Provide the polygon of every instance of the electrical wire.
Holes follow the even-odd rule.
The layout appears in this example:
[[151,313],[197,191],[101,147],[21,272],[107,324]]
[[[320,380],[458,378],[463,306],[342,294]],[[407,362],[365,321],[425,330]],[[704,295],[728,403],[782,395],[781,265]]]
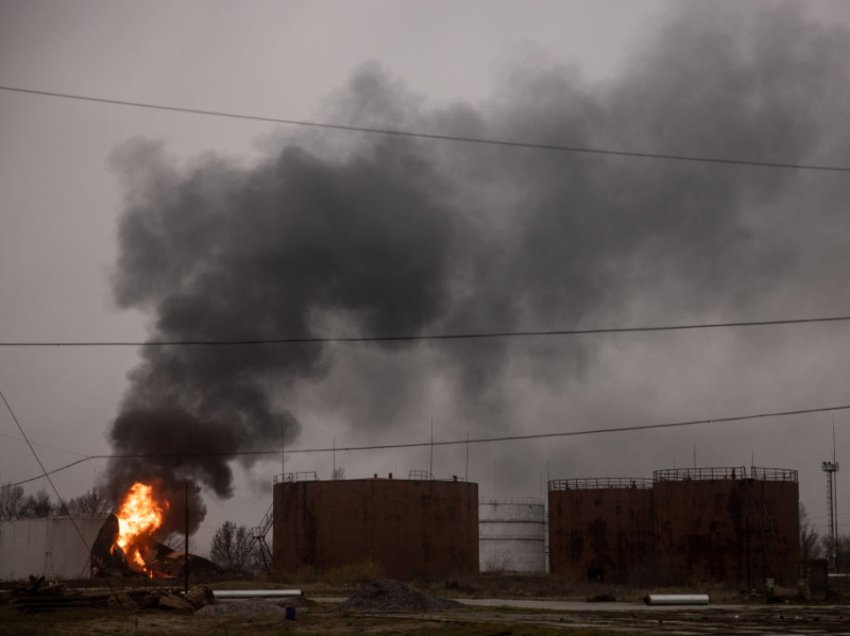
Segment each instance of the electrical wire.
[[709,323],[672,325],[550,330],[530,330],[469,333],[388,335],[340,337],[292,337],[245,339],[237,339],[118,341],[0,341],[0,347],[125,347],[198,346],[245,346],[290,344],[349,343],[427,341],[562,336],[597,335],[606,334],[674,331],[739,327],[773,326],[838,322],[850,322],[850,316],[826,317]]
[[[32,445],[35,446],[48,449],[81,457],[86,457],[86,455],[72,450],[32,441]],[[0,433],[0,437],[19,442],[24,442],[27,441],[23,438],[10,435],[4,433]]]
[[597,148],[528,142],[431,133],[394,129],[348,125],[342,124],[261,116],[150,103],[97,97],[84,95],[0,85],[0,90],[10,92],[163,111],[299,126],[402,137],[541,150],[610,156],[691,162],[828,172],[850,172],[850,167],[736,159]]
[[[704,419],[621,427],[613,427],[551,432],[439,441],[410,442],[387,444],[285,449],[286,454],[307,454],[419,448],[433,446],[444,446],[522,441],[652,430],[688,427],[707,424],[717,424],[798,415],[850,410],[850,405],[833,406]],[[248,450],[208,453],[120,453],[105,455],[92,455],[54,469],[48,474],[55,474],[87,461],[106,459],[162,459],[212,457],[234,458],[238,456],[258,456],[269,455],[280,456],[284,449]],[[42,478],[44,474],[35,477],[12,483],[12,486],[21,485]]]
[[39,480],[49,475],[53,475],[71,468],[75,466],[92,460],[103,459],[108,459],[110,455],[89,455],[77,460],[46,472],[46,473],[19,481],[3,484],[2,488],[13,487],[23,485]]

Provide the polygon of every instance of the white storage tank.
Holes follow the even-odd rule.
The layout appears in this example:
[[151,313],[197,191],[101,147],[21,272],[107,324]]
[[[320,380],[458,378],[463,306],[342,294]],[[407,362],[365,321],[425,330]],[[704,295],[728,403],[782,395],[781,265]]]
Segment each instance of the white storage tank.
[[545,539],[546,535],[545,508],[543,500],[532,498],[499,498],[479,501],[479,559],[481,572],[544,573],[546,569],[545,558]]
[[72,520],[67,517],[45,518],[26,518],[0,522],[0,581],[26,580],[29,575],[43,576],[60,580],[90,577],[90,555],[88,547],[93,543],[104,522],[105,517],[76,517]]

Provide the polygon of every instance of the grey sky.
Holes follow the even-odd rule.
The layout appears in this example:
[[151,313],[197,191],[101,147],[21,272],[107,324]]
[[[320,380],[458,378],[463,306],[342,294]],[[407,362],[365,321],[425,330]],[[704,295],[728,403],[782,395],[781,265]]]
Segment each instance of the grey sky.
[[[365,62],[378,62],[389,78],[425,99],[420,122],[435,128],[441,121],[431,113],[460,100],[493,115],[491,123],[517,139],[529,134],[517,112],[515,69],[572,67],[593,95],[627,83],[621,75],[653,54],[659,26],[685,9],[690,20],[738,27],[778,2],[717,3],[702,11],[696,2],[270,2],[264,3],[4,2],[0,2],[0,84],[121,99],[290,118],[339,119],[352,73]],[[432,417],[438,434],[455,438],[490,430],[538,431],[696,418],[847,403],[844,325],[599,338],[590,343],[544,342],[515,347],[500,396],[478,395],[485,410],[470,410],[457,400],[453,379],[435,373],[445,349],[389,354],[367,349],[341,351],[328,376],[291,396],[305,430],[296,445],[426,438]],[[199,165],[199,153],[215,153],[246,167],[277,151],[283,140],[305,138],[301,132],[265,124],[139,110],[0,92],[0,336],[3,340],[138,339],[148,335],[148,315],[116,306],[110,283],[118,259],[117,224],[124,207],[122,181],[108,158],[128,140],[141,137],[161,142],[177,164]],[[847,314],[847,188],[842,177],[807,174],[782,177],[750,172],[717,180],[721,186],[742,190],[740,220],[755,239],[733,255],[740,270],[711,295],[691,293],[699,271],[667,285],[640,284],[648,292],[594,307],[585,320],[603,324]],[[691,464],[694,445],[702,465],[734,465],[750,462],[800,469],[802,498],[816,518],[825,506],[819,462],[831,452],[829,416],[716,428],[472,449],[471,474],[486,495],[538,495],[547,461],[553,477],[648,474],[652,469]],[[0,349],[0,385],[34,440],[88,454],[110,450],[105,437],[128,385],[126,375],[140,360],[135,350]],[[674,103],[662,117],[639,107],[657,103],[651,96],[622,105],[634,108],[634,120],[620,129],[596,128],[592,140],[615,146],[712,154],[713,148],[690,148]],[[805,108],[818,136],[806,157],[849,166],[846,76],[836,77],[835,86]],[[262,461],[247,472],[236,470],[236,497],[219,503],[213,498],[199,541],[205,545],[213,527],[228,517],[250,525],[258,521],[268,502],[251,484],[266,483],[278,465]],[[338,456],[350,477],[425,467],[428,453]],[[38,470],[22,443],[3,437],[0,446],[0,481],[34,476]],[[405,408],[371,427],[351,425],[374,415],[374,385],[414,392]],[[807,15],[827,26],[850,25],[850,9],[840,1],[803,3]],[[95,462],[67,472],[59,482],[64,495],[74,496],[89,486],[106,465]],[[646,179],[664,180],[679,167],[622,167],[615,174],[635,190]],[[434,465],[442,475],[464,471],[463,450],[439,451]],[[504,196],[472,177],[473,188],[457,196],[471,206]],[[754,280],[747,256],[775,253],[774,275]],[[293,458],[292,469],[329,471],[330,457]],[[632,272],[652,277],[658,261],[639,251]],[[671,137],[648,135],[644,122],[666,120]],[[847,414],[838,413],[839,455],[846,447]],[[49,467],[75,456],[40,448]],[[554,312],[541,327],[558,328],[573,317]],[[372,387],[351,385],[351,377],[366,368]],[[10,418],[0,413],[0,434],[17,436]],[[738,181],[750,179],[754,189],[782,191],[778,197],[752,193]],[[541,164],[528,178],[552,168],[552,158],[530,159]],[[321,143],[350,145],[351,139],[324,136]],[[850,505],[839,486],[839,508]]]

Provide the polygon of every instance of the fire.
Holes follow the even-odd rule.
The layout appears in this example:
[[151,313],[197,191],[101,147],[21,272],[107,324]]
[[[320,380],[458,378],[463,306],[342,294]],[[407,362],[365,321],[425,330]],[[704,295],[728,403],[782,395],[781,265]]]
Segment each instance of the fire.
[[137,481],[131,487],[125,496],[116,514],[119,524],[119,533],[116,543],[122,550],[127,559],[128,564],[135,569],[151,574],[142,555],[142,549],[149,541],[154,533],[161,527],[164,515],[168,509],[168,502],[159,503],[154,495],[152,486]]

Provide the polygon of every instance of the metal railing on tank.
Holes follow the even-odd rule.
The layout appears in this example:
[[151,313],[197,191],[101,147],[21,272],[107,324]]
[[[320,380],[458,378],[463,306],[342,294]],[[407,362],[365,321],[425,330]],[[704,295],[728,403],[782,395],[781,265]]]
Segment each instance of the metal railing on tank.
[[545,501],[541,498],[529,497],[506,497],[502,498],[479,499],[479,505],[517,504],[538,505],[543,505]]
[[573,479],[551,480],[548,483],[548,491],[579,490],[608,489],[651,489],[653,484],[653,480],[645,478],[579,478]]
[[408,479],[416,481],[429,481],[462,482],[467,480],[463,477],[454,475],[450,478],[438,477],[434,475],[427,470],[411,469],[408,474]]
[[292,472],[284,474],[277,474],[273,476],[273,484],[306,481],[319,481],[319,477],[315,471],[299,471],[297,472]]
[[678,481],[741,480],[775,481],[788,482],[798,482],[798,471],[793,469],[737,466],[739,467],[717,467],[683,468],[657,470],[653,472],[653,482]]

